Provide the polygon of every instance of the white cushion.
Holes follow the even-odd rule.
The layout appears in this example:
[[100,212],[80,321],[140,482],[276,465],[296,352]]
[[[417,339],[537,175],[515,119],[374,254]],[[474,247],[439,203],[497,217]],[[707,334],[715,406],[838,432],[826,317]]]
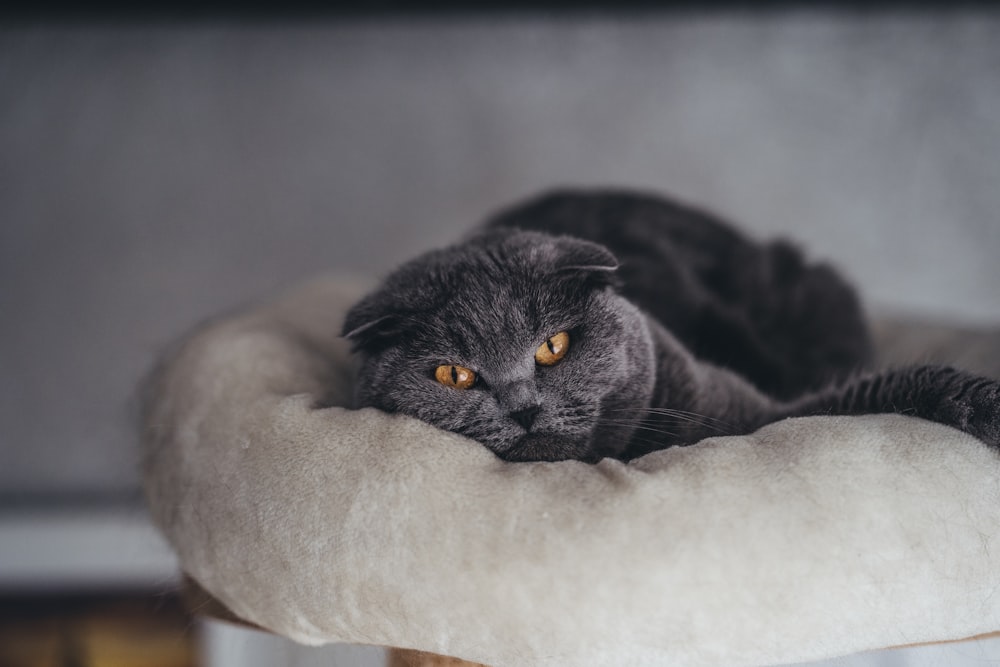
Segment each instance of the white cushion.
[[348,405],[352,378],[348,348],[337,336],[342,315],[360,292],[341,280],[319,280],[252,310],[208,324],[177,347],[151,383],[145,418],[145,483],[151,511],[189,575],[241,618],[304,643],[353,642],[416,648],[502,667],[533,665],[753,665],[817,659],[873,648],[965,637],[1000,629],[1000,456],[973,438],[945,426],[897,415],[786,420],[746,436],[709,439],[695,446],[661,451],[630,463],[503,463],[479,444],[408,418],[326,405]]

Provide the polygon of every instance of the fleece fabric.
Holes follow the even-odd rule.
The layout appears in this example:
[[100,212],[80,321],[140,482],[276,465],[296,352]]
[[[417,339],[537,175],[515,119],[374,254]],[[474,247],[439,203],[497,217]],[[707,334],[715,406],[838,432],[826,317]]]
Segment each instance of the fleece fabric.
[[[794,419],[772,424],[749,436],[711,438],[696,445],[653,453],[632,463],[504,463],[476,443],[409,418],[346,408],[353,388],[349,349],[337,336],[342,315],[360,292],[342,280],[313,281],[268,304],[211,322],[178,344],[151,380],[144,420],[145,486],[153,517],[176,551],[185,572],[242,619],[303,643],[350,642],[415,648],[501,667],[600,665],[741,666],[812,660],[881,647],[962,638],[1000,629],[1000,456],[970,436],[941,425],[899,415]],[[892,347],[892,336],[882,329],[881,345]]]

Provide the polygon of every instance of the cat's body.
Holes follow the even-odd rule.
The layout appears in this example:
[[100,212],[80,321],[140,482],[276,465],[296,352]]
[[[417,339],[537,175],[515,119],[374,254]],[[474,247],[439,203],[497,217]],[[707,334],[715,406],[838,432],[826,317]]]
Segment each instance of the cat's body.
[[948,368],[919,367],[862,376],[871,361],[871,342],[855,292],[828,266],[807,264],[797,250],[785,242],[757,244],[713,217],[660,198],[626,192],[555,193],[501,213],[468,241],[409,262],[351,311],[343,329],[362,357],[358,404],[407,414],[476,439],[507,460],[629,458],[669,446],[693,443],[709,435],[746,433],[777,419],[795,415],[904,412],[958,426],[996,446],[1000,443],[1000,384]]
[[517,228],[575,237],[602,244],[616,257],[619,292],[662,325],[698,358],[731,369],[768,394],[780,398],[794,397],[871,364],[871,343],[861,308],[853,289],[826,265],[808,266],[799,251],[785,241],[757,244],[709,214],[658,197],[626,192],[593,193],[554,193],[500,214],[487,223],[491,228]]

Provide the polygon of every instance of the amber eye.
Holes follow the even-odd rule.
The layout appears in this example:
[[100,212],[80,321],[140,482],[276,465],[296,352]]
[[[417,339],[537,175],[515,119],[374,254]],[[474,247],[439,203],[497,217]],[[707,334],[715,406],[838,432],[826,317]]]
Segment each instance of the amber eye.
[[476,382],[476,373],[468,368],[456,365],[442,365],[437,367],[435,373],[435,377],[438,382],[446,386],[458,389],[468,389]]
[[567,332],[560,332],[549,338],[545,343],[538,347],[535,353],[535,359],[538,364],[545,366],[550,366],[555,364],[561,360],[568,351],[569,343],[569,336]]

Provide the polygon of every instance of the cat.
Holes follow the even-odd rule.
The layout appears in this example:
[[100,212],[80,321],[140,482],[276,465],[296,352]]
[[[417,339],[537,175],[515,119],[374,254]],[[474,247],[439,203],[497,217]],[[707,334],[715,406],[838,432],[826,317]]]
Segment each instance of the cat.
[[829,265],[808,262],[798,248],[783,240],[759,244],[712,215],[657,195],[623,190],[577,191],[554,191],[500,212],[461,243],[425,254],[403,265],[347,313],[342,332],[360,358],[356,404],[411,416],[479,441],[505,461],[630,459],[671,446],[692,444],[711,435],[744,434],[789,416],[902,412],[957,427],[1000,449],[1000,383],[946,366],[919,366],[874,372],[871,335],[856,290]]

